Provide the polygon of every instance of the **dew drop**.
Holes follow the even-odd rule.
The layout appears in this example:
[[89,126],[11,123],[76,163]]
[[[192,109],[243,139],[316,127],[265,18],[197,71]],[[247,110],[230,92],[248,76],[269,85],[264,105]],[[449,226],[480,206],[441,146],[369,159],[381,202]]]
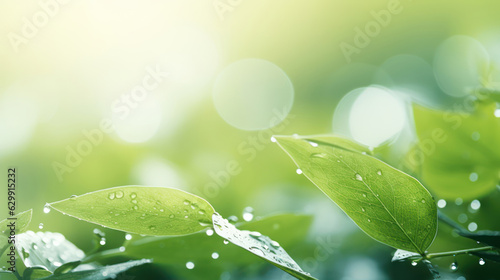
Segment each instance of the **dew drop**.
[[255,237],[260,237],[263,235],[259,232],[253,231],[249,233],[250,236]]
[[51,210],[48,204],[46,204],[43,209],[43,212],[47,214],[47,212],[48,214]]
[[326,154],[324,153],[313,153],[312,152],[311,157],[316,158],[325,158],[326,156]]
[[115,194],[116,193],[112,192],[108,194],[108,199],[112,200],[115,199]]
[[271,142],[275,143],[277,141],[275,137],[273,137],[275,136],[271,137],[270,141],[271,139]]
[[170,214],[169,217],[171,219],[175,218],[175,215],[174,214]]
[[355,175],[355,179],[359,181],[363,181],[363,179],[361,175],[356,173]]
[[212,236],[214,234],[214,230],[209,228],[209,229],[206,230],[207,237],[208,236]]
[[416,261],[412,261],[411,264],[413,266],[417,266],[418,263]]
[[421,201],[422,203],[426,203],[425,199],[422,199]]
[[119,250],[120,252],[124,252],[126,248],[124,246],[120,246],[122,247],[119,247]]
[[200,210],[199,209],[198,214],[203,215],[207,214],[206,213],[204,210]]
[[184,200],[183,204],[187,206],[188,205],[190,204],[190,201],[188,200]]
[[106,244],[106,240],[103,236],[103,239],[102,237],[99,243],[102,247],[103,246]]
[[371,219],[367,219],[368,222],[371,222]]
[[75,201],[78,196],[76,195],[71,195],[70,198],[70,200]]
[[441,199],[437,202],[437,206],[440,208],[444,208],[445,207],[447,203],[446,201],[447,200]]
[[124,194],[123,191],[117,191],[116,194],[116,198],[119,199],[123,198]]
[[378,175],[382,175],[382,174],[381,170],[378,170],[377,173]]
[[274,248],[279,248],[280,246],[281,245],[277,242],[273,240],[272,239],[271,244]]
[[313,147],[318,147],[318,144],[314,142],[309,142],[309,144]]
[[219,258],[219,254],[217,252],[213,252],[211,256],[213,259],[218,259]]
[[228,240],[224,240],[223,243],[224,244],[226,245],[230,243],[229,242]]
[[190,270],[194,268],[195,266],[196,265],[192,262],[187,262],[186,264],[186,268]]
[[126,234],[125,237],[126,240],[131,240],[132,239],[132,235],[130,234]]
[[157,228],[153,225],[152,224],[149,228],[150,230],[155,231],[156,229]]
[[263,251],[260,249],[256,247],[250,247],[249,250],[253,253],[261,257],[265,256],[264,255]]
[[299,167],[297,170],[296,168],[296,173],[299,174],[299,175],[303,173],[301,169]]
[[44,225],[43,223],[40,223],[38,227],[40,228],[38,229],[43,229]]
[[136,201],[135,199],[131,201],[133,204],[137,204],[137,199]]
[[451,263],[450,268],[452,271],[456,271],[458,268],[458,264],[456,262],[452,262],[454,263]]
[[133,199],[137,198],[137,194],[134,192],[132,193],[131,193],[130,197]]
[[483,258],[480,258],[479,261],[479,265],[481,265],[481,266],[485,264],[485,262]]
[[186,219],[190,217],[187,215],[184,216],[185,220]]
[[244,208],[242,216],[244,220],[248,222],[253,220],[254,217],[253,212],[254,211],[252,207],[249,206]]
[[368,196],[364,193],[362,194],[365,199],[366,197]]
[[134,205],[133,208],[134,210],[138,210],[140,208],[136,205]]
[[364,212],[366,211],[365,208],[362,207],[361,209],[363,213]]

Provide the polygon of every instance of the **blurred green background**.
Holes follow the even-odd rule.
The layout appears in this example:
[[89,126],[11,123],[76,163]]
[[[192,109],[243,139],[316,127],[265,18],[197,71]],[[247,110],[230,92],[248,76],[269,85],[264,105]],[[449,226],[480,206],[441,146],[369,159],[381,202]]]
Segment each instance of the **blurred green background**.
[[[248,1],[244,0],[198,1],[57,1],[23,2],[1,1],[0,6],[0,123],[0,165],[18,167],[18,210],[34,209],[32,231],[42,223],[44,230],[62,233],[84,251],[91,248],[91,232],[95,226],[55,213],[43,214],[44,204],[91,191],[122,185],[144,185],[176,187],[206,198],[223,216],[240,215],[245,207],[252,206],[256,217],[283,212],[312,214],[315,218],[306,240],[294,248],[286,248],[303,268],[321,279],[425,279],[430,276],[423,266],[412,267],[409,263],[390,263],[392,249],[368,238],[325,196],[304,177],[296,174],[294,164],[269,138],[274,134],[312,134],[339,133],[370,146],[386,145],[388,152],[383,156],[395,165],[407,152],[416,139],[411,114],[411,101],[435,108],[451,108],[467,97],[466,89],[477,87],[485,77],[484,68],[500,62],[500,26],[497,1]],[[497,190],[485,196],[468,198],[457,204],[454,197],[447,197],[446,213],[455,219],[465,213],[464,227],[473,221],[482,229],[500,230],[498,216],[500,195]],[[499,279],[500,271],[497,264],[489,262],[479,267],[477,257],[460,256],[458,272],[447,268],[454,259],[437,260],[445,279]],[[462,249],[475,244],[450,235],[448,227],[442,225],[432,251]],[[124,234],[108,230],[108,247],[120,246]],[[355,89],[377,84],[369,89],[381,92],[376,99],[361,100],[364,91]],[[281,272],[268,268],[252,278],[282,278]],[[309,264],[317,247],[326,252],[326,257]],[[330,240],[334,249],[328,250],[318,245],[318,238]],[[469,204],[474,198],[482,201],[479,209],[469,211]],[[110,125],[114,127],[109,133],[100,129]],[[163,271],[162,277],[176,277]]]

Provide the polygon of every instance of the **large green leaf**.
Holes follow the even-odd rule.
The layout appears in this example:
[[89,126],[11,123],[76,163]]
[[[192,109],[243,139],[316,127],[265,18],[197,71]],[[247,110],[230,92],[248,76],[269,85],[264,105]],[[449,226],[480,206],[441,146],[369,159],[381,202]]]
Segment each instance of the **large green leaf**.
[[489,102],[476,104],[476,110],[472,113],[451,112],[432,110],[416,105],[413,109],[416,128],[419,142],[408,154],[407,161],[423,182],[435,193],[440,197],[447,198],[454,198],[461,197],[465,199],[474,198],[491,192],[499,181],[500,163],[500,150],[497,145],[500,141],[500,118],[495,117],[496,104]]
[[[24,232],[27,228],[31,221],[32,215],[32,209],[19,213],[13,217],[17,218],[15,221],[16,227],[16,234],[20,234]],[[7,226],[14,220],[5,219],[5,220],[0,221],[0,227],[2,231],[0,235],[0,254],[3,254],[7,247],[9,247],[8,239],[10,235],[10,231]]]
[[100,267],[95,269],[79,271],[70,272],[65,274],[58,275],[54,275],[44,278],[39,279],[41,280],[96,280],[113,279],[117,278],[117,275],[133,267],[152,262],[146,258],[142,260],[136,260],[118,264]]
[[[156,264],[164,264],[170,270],[174,272],[183,279],[219,279],[224,271],[245,267],[262,261],[257,257],[251,254],[247,254],[238,247],[223,243],[223,240],[216,235],[213,230],[209,230],[209,236],[206,232],[202,232],[181,236],[151,237],[135,238],[127,245],[124,254],[132,258],[153,258]],[[239,229],[259,232],[279,241],[282,247],[289,248],[304,241],[312,221],[312,217],[307,215],[281,214],[249,222],[245,222],[237,225]],[[185,268],[187,262],[192,262],[196,265],[191,271]],[[174,254],[169,254],[164,252],[177,252]]]
[[433,198],[427,190],[414,178],[386,164],[371,156],[355,151],[345,145],[345,140],[336,142],[336,137],[331,138],[330,144],[324,144],[324,140],[316,142],[313,137],[293,137],[281,136],[275,137],[280,147],[285,150],[298,166],[306,177],[310,180],[330,198],[366,233],[373,238],[395,248],[423,254],[433,241],[437,232],[437,209]]
[[158,236],[167,235],[179,235],[193,233],[201,230],[211,223],[211,216],[214,212],[213,208],[206,200],[194,195],[177,189],[160,187],[125,186],[101,190],[70,198],[50,204],[51,207],[65,214],[93,223],[114,229],[138,234]]
[[220,236],[232,243],[254,254],[278,267],[298,279],[307,280],[314,280],[315,278],[310,276],[310,274],[302,270],[299,266],[287,253],[281,246],[279,243],[260,233],[255,231],[243,230],[238,229],[217,213],[212,216],[215,232]]

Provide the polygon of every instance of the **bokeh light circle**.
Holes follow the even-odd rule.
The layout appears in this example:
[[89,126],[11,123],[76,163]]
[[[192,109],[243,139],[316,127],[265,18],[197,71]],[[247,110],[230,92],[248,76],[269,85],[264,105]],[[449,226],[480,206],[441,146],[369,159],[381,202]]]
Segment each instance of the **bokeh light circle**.
[[481,43],[473,38],[461,35],[459,36],[453,36],[447,39],[440,45],[435,54],[434,63],[434,73],[439,86],[446,94],[456,97],[462,97],[472,93],[473,90],[479,86],[482,79],[489,64],[489,55]]
[[348,93],[340,102],[335,111],[333,123],[333,130],[337,133],[351,138],[360,143],[370,147],[376,147],[385,142],[396,138],[406,125],[407,119],[406,105],[395,93],[388,89],[378,86],[371,86],[356,89]]
[[266,129],[275,126],[285,119],[291,109],[294,99],[294,89],[290,80],[284,71],[274,64],[268,61],[260,59],[245,59],[233,63],[225,68],[219,75],[216,80],[213,89],[213,101],[219,115],[229,124],[239,129],[252,131]]
[[[142,103],[136,108],[128,107],[128,114],[120,114],[122,115],[113,114],[113,124],[117,135],[120,139],[130,143],[142,143],[147,141],[154,137],[159,129],[162,119],[162,114],[160,106],[152,100],[151,101]],[[124,104],[121,108],[127,108]]]

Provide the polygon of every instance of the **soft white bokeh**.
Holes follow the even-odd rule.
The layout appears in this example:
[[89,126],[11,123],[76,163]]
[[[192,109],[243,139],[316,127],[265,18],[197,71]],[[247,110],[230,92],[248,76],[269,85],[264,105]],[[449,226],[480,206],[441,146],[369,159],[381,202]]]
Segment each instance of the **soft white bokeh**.
[[219,75],[216,80],[213,90],[213,100],[218,113],[227,123],[237,128],[244,130],[260,130],[269,128],[278,124],[286,118],[293,104],[294,98],[294,89],[290,80],[284,71],[274,64],[268,61],[260,59],[245,59],[233,63],[225,68]]

